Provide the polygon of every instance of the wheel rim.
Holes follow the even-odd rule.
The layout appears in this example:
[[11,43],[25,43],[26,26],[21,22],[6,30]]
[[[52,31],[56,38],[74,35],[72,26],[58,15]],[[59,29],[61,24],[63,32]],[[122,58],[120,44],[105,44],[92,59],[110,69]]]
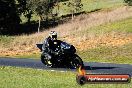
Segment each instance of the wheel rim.
[[76,69],[77,68],[79,67],[79,61],[78,60],[75,60],[71,61],[71,63],[72,67]]
[[45,65],[49,67],[52,67],[52,64],[50,60],[45,60]]

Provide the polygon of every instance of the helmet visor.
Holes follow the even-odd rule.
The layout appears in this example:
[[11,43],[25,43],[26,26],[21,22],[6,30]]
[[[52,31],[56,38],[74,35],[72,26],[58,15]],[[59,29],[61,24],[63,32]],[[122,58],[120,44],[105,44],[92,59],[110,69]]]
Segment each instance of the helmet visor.
[[57,39],[57,35],[52,35],[53,40],[54,39]]

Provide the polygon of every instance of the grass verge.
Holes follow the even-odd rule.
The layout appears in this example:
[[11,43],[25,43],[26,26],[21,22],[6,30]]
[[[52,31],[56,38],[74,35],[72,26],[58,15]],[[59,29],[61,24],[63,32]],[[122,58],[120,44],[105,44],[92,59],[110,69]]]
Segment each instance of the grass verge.
[[118,47],[114,47],[108,46],[110,47],[105,46],[97,47],[99,48],[89,49],[85,51],[78,52],[78,54],[79,54],[81,58],[83,58],[84,61],[93,62],[99,62],[114,63],[128,64],[132,64],[132,43]]
[[132,86],[132,84],[131,83],[127,84],[87,84],[83,86],[78,85],[76,82],[76,72],[65,72],[65,73],[54,71],[56,72],[47,71],[43,70],[29,69],[22,68],[20,69],[21,68],[10,67],[6,67],[0,66],[0,87],[3,88],[72,88],[70,87],[75,88],[100,88],[98,87],[103,88],[131,88]]

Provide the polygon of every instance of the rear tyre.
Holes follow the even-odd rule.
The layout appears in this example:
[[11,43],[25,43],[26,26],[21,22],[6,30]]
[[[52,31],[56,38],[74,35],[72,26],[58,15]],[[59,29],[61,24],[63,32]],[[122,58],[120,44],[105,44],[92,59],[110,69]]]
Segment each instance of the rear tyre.
[[70,68],[75,69],[79,68],[80,66],[84,66],[82,59],[77,55],[75,54],[72,58],[71,62],[70,63]]

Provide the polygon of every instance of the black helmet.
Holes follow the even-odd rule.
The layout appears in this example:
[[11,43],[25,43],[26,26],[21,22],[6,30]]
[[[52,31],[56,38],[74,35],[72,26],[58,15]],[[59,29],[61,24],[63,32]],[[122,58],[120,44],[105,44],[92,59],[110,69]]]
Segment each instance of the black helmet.
[[49,35],[50,36],[52,40],[57,40],[57,33],[55,31],[51,31]]

